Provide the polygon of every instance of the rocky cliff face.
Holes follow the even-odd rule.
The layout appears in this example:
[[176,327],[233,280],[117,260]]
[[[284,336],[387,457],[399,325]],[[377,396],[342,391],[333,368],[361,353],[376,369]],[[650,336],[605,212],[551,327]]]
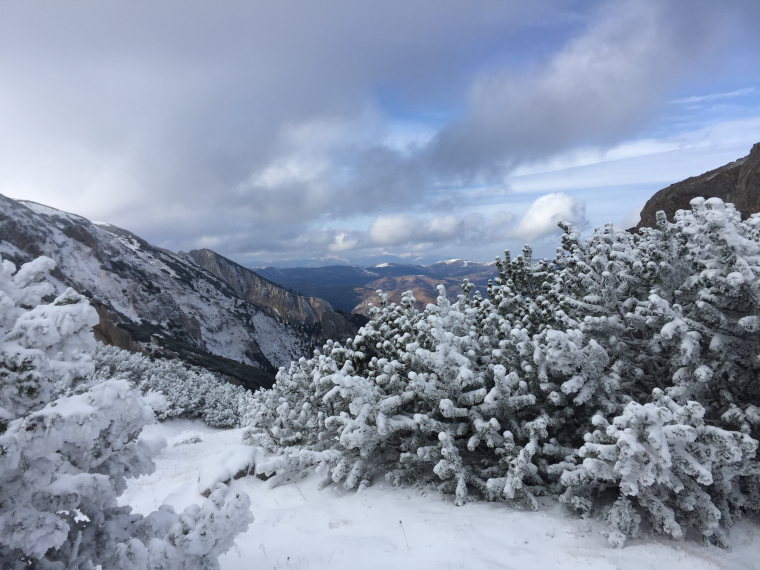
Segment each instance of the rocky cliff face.
[[752,147],[749,155],[719,168],[674,184],[657,192],[645,205],[641,213],[641,219],[636,229],[643,227],[653,227],[656,222],[656,213],[662,209],[670,220],[678,209],[688,209],[690,200],[696,197],[718,197],[727,202],[733,203],[744,217],[760,211],[760,142]]
[[264,278],[252,271],[208,249],[190,251],[187,256],[201,267],[215,275],[230,287],[238,297],[257,305],[264,306],[285,322],[315,337],[316,340],[338,339],[355,334],[356,330],[343,316],[333,310],[329,303],[319,298],[303,296],[283,288]]
[[[94,224],[84,218],[33,203],[16,201],[0,195],[0,255],[18,264],[44,254],[58,263],[54,274],[60,288],[71,286],[91,299],[101,318],[96,333],[101,340],[132,350],[141,350],[165,356],[175,356],[235,378],[250,388],[271,384],[275,368],[309,353],[315,338],[298,325],[298,318],[287,313],[283,304],[269,307],[243,295],[245,278],[241,287],[234,287],[186,257],[152,246],[137,236],[115,226]],[[290,293],[270,285],[260,299],[287,297]],[[323,307],[320,323],[331,320],[327,307]],[[220,256],[219,265],[235,265]]]

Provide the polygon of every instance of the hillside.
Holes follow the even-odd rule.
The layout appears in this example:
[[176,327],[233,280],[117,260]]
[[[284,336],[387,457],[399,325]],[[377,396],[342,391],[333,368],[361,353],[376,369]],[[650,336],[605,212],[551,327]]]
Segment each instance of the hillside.
[[298,327],[320,339],[339,338],[350,335],[356,331],[352,325],[323,299],[301,295],[283,288],[250,270],[208,249],[189,251],[188,256],[201,267],[212,273],[230,287],[238,297],[257,305],[265,306],[271,310],[280,318],[294,327]]
[[[251,388],[271,384],[275,369],[305,354],[327,334],[339,334],[347,330],[344,319],[323,302],[298,296],[267,283],[264,295],[254,296],[243,287],[228,282],[202,267],[189,256],[174,253],[151,245],[136,235],[112,225],[95,224],[84,218],[34,203],[16,201],[0,195],[0,254],[18,265],[42,254],[53,258],[57,265],[54,275],[60,289],[69,286],[83,293],[97,309],[100,320],[95,332],[100,340],[130,350],[139,350],[162,356],[174,356],[223,374]],[[238,277],[250,290],[257,277],[244,269]],[[234,267],[232,262],[214,254],[219,266]]]

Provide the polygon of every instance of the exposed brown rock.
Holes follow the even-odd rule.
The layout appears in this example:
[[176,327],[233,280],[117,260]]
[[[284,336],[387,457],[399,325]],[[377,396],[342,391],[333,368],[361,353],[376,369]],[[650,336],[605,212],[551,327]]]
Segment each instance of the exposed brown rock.
[[690,201],[696,197],[717,197],[727,202],[733,203],[745,218],[752,214],[760,211],[760,142],[752,147],[749,155],[706,173],[678,182],[659,191],[648,200],[641,213],[641,219],[635,229],[656,226],[656,212],[664,211],[669,219],[672,219],[675,212],[681,209],[688,209]]
[[100,319],[99,324],[94,327],[95,336],[98,341],[124,349],[133,352],[139,352],[142,347],[135,341],[130,332],[118,326],[119,317],[113,313],[110,309],[98,300],[92,299],[91,304],[96,310]]
[[[390,303],[400,303],[403,293],[411,290],[416,300],[416,307],[422,311],[428,303],[436,303],[437,293],[436,288],[438,284],[442,283],[443,279],[435,279],[421,275],[405,275],[394,277],[385,277],[374,281],[361,288],[355,289],[363,300],[352,310],[356,313],[369,315],[371,305],[378,306],[381,301],[376,291],[381,290],[386,294]],[[451,283],[446,283],[447,290]]]
[[739,173],[737,184],[734,191],[728,195],[727,201],[733,203],[742,214],[746,217],[753,213],[760,211],[760,142],[753,146],[749,155],[745,158]]

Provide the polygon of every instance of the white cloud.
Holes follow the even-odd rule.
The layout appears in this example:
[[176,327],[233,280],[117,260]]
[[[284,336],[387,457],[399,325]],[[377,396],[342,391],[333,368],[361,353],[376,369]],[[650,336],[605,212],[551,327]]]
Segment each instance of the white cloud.
[[583,225],[585,221],[585,204],[564,193],[552,193],[540,197],[533,202],[512,232],[515,237],[531,241],[560,231],[557,225],[561,220],[577,225]]
[[[256,173],[248,183],[249,187],[273,188],[279,186],[290,184],[300,184],[312,182],[325,172],[328,166],[325,160],[309,159],[300,159],[294,155],[270,164]],[[245,186],[241,189],[245,192]]]
[[358,244],[359,240],[355,238],[350,238],[348,232],[337,232],[333,241],[328,247],[329,250],[333,252],[338,252],[347,251],[355,248]]
[[224,237],[215,235],[209,236],[204,236],[199,237],[194,244],[194,249],[198,248],[203,249],[211,249],[215,248],[219,246],[224,242]]
[[488,216],[475,212],[457,214],[450,214],[428,217],[404,214],[378,216],[367,231],[370,244],[382,246],[402,245],[424,248],[432,244],[444,243],[466,245],[481,245],[495,241],[500,241],[507,238],[515,215],[505,211],[496,211]]
[[[747,154],[754,143],[758,141],[760,129],[760,117],[747,117],[746,119],[716,123],[710,126],[657,139],[634,140],[606,149],[580,149],[558,155],[552,159],[533,163],[528,167],[517,169],[507,180],[514,193],[544,193],[554,191],[568,192],[591,189],[603,189],[626,185],[650,186],[653,191],[685,178],[697,175],[727,163]],[[644,200],[650,196],[641,195]]]
[[679,104],[696,104],[716,101],[719,100],[736,98],[754,94],[758,90],[754,87],[750,87],[724,92],[714,93],[698,96],[692,96],[673,100],[672,103]]
[[454,236],[456,232],[460,230],[462,223],[455,215],[445,215],[447,216],[437,217],[430,221],[427,231],[430,235],[438,236],[441,238],[446,238]]
[[373,242],[379,245],[395,245],[405,243],[411,240],[418,231],[420,220],[408,215],[401,214],[397,215],[386,215],[378,217],[373,223],[369,230],[369,235]]

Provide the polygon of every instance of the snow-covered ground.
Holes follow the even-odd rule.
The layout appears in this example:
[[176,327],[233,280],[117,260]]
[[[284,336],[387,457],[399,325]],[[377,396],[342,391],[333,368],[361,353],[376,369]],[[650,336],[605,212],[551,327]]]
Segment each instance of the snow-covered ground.
[[[653,537],[631,542],[621,550],[608,549],[596,522],[580,520],[556,505],[541,512],[522,512],[501,504],[471,503],[458,508],[446,497],[411,489],[397,489],[380,483],[360,493],[344,492],[331,486],[320,491],[318,476],[291,485],[274,488],[254,477],[245,477],[232,484],[250,494],[255,521],[246,534],[239,536],[235,547],[220,560],[223,570],[287,569],[374,570],[408,569],[607,570],[755,570],[760,568],[760,526],[744,521],[732,529],[730,551],[689,542],[677,542]],[[200,481],[206,481],[214,470],[226,471],[247,452],[240,445],[241,430],[214,430],[197,421],[177,420],[146,428],[146,436],[165,436],[169,445],[158,460],[156,473],[133,481],[122,499],[141,512],[152,511],[164,501],[178,508],[203,500],[199,492]]]

